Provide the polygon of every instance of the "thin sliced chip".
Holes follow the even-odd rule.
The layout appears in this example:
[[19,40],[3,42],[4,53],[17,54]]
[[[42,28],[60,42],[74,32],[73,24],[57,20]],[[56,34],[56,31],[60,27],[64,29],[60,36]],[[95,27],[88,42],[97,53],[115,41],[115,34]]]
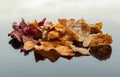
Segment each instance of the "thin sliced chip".
[[87,47],[88,45],[89,47],[93,46],[106,45],[108,45],[112,43],[112,36],[107,34],[103,34],[102,33],[98,34],[93,34],[86,38],[84,42],[83,41],[83,46]]
[[89,51],[90,49],[91,48],[86,49],[88,48],[83,48],[77,47],[73,45],[71,45],[71,47],[74,52],[78,52],[84,55],[90,55]]
[[76,21],[75,23],[71,25],[69,30],[77,41],[82,42],[83,42],[85,38],[89,36],[91,29],[91,25],[88,23],[83,19]]
[[72,49],[66,46],[65,46],[59,45],[61,46],[58,46],[54,49],[62,56],[74,56],[76,54],[74,54]]
[[29,41],[25,42],[23,49],[26,51],[30,50],[34,48],[34,44],[33,41]]

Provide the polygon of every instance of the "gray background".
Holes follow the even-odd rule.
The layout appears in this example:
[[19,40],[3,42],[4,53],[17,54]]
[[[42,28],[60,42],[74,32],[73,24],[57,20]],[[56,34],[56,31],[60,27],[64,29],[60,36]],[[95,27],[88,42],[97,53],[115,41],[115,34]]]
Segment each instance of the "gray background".
[[[81,77],[119,77],[120,75],[120,59],[119,61],[120,55],[120,44],[119,46],[120,40],[120,29],[120,0],[0,0],[0,77]],[[112,35],[113,37],[112,49],[112,53],[111,58],[103,61],[100,61],[92,56],[84,56],[75,58],[75,57],[70,60],[68,60],[64,58],[59,58],[56,62],[52,63],[47,59],[43,61],[39,61],[37,64],[35,61],[33,52],[26,56],[23,55],[25,54],[18,52],[21,50],[16,50],[9,45],[8,43],[10,39],[7,35],[10,31],[11,32],[12,28],[11,24],[15,21],[20,22],[22,17],[23,18],[28,22],[32,21],[36,18],[38,22],[40,20],[45,17],[46,17],[48,22],[49,21],[56,22],[58,18],[73,18],[77,19],[81,18],[85,18],[88,22],[93,23],[100,21],[102,21],[104,25],[103,24],[103,29],[102,29],[104,33],[108,33]]]

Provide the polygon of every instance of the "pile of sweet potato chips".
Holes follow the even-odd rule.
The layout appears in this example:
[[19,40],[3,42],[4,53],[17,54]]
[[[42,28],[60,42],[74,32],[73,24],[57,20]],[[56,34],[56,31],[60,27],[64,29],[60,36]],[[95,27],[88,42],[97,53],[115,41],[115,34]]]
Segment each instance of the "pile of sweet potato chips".
[[108,45],[112,43],[112,37],[111,35],[102,33],[101,29],[102,27],[102,22],[98,22],[94,24],[91,24],[87,22],[87,21],[82,18],[78,20],[72,19],[58,19],[58,22],[55,24],[51,22],[46,22],[46,18],[45,17],[42,21],[38,22],[35,19],[35,21],[31,23],[26,23],[22,18],[22,21],[18,25],[15,21],[13,24],[13,28],[14,30],[8,35],[12,37],[12,38],[16,38],[19,42],[23,43],[23,47],[21,49],[25,51],[23,52],[29,52],[27,51],[34,49],[35,51],[33,52],[49,52],[54,51],[53,54],[57,52],[58,53],[62,56],[74,56],[76,52],[80,53],[84,55],[90,55],[89,51],[91,47],[94,47],[104,45]]

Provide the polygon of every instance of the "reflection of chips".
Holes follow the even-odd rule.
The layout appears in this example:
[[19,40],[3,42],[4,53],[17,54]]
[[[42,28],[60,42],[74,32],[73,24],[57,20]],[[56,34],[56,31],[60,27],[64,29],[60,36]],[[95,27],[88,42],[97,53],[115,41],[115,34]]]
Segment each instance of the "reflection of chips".
[[55,52],[57,51],[51,50],[48,52],[41,50],[42,51],[35,50],[34,55],[35,53],[35,56],[36,62],[40,60],[42,57],[42,59],[46,58],[50,60],[51,62],[55,62],[60,56],[59,53]]
[[109,58],[110,58],[112,51],[112,49],[110,45],[105,45],[101,46],[91,47],[90,51],[88,51],[92,54],[91,55],[100,60],[105,60]]

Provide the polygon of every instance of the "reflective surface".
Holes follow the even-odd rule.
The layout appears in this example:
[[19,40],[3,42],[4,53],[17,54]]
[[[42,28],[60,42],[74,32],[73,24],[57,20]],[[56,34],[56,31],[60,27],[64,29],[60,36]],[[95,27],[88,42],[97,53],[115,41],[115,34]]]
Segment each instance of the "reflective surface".
[[[75,56],[71,57],[65,56],[60,56],[60,54],[55,51],[52,50],[48,52],[44,51],[39,51],[35,50],[27,51],[28,52],[24,51],[23,52],[20,48],[24,45],[18,41],[18,40],[14,38],[15,39],[11,39],[9,42],[10,45],[15,49],[19,49],[21,50],[19,51],[24,53],[24,57],[25,56],[29,55],[30,52],[34,52],[34,57],[36,62],[38,62],[42,60],[45,61],[43,60],[47,59],[52,62],[56,62],[59,58],[60,57],[66,58],[66,59],[70,60],[74,57],[88,56],[90,55],[83,55],[78,52],[75,53]],[[101,60],[106,60],[110,58],[112,51],[112,49],[110,45],[103,45],[105,46],[101,46],[91,47],[90,50],[90,54],[97,59],[103,61]]]
[[[73,58],[67,57],[61,57],[56,53],[54,54],[48,53],[46,56],[45,53],[36,53],[32,52],[24,54],[23,52],[20,52],[19,48],[19,44],[17,44],[18,47],[16,49],[12,48],[17,45],[11,45],[10,46],[9,41],[12,39],[7,36],[7,35],[12,29],[11,22],[4,23],[0,23],[0,44],[1,42],[0,51],[0,77],[81,77],[79,76],[84,77],[119,77],[120,75],[120,69],[119,64],[120,66],[120,59],[119,61],[120,55],[120,46],[119,48],[120,38],[119,34],[120,32],[120,24],[117,23],[113,21],[104,19],[100,19],[103,21],[103,30],[101,30],[105,33],[108,33],[112,35],[113,37],[113,42],[111,46],[109,46],[99,47],[99,51],[97,48],[91,48],[93,49],[89,52],[93,55],[89,56],[83,56],[78,54],[76,57],[71,57]],[[98,21],[92,20],[89,21],[93,23],[96,22]],[[18,42],[14,40],[12,40],[15,42]],[[105,51],[103,52],[101,54],[101,51]],[[56,55],[54,58],[53,55]],[[97,53],[95,52],[98,51]]]

